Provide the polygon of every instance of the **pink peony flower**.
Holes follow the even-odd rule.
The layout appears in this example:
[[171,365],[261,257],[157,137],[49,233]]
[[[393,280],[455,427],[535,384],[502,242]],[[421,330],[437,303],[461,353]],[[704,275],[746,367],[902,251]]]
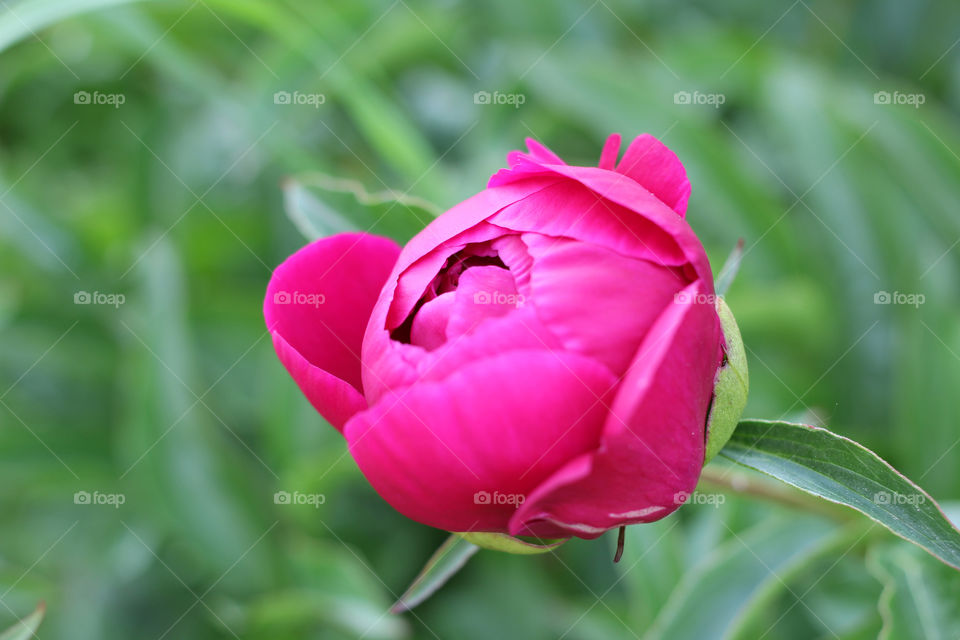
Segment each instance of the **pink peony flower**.
[[704,460],[706,423],[724,347],[710,266],[700,242],[684,218],[691,187],[678,157],[651,135],[638,136],[617,163],[621,137],[613,134],[605,144],[598,167],[570,167],[548,149],[528,139],[529,151],[508,154],[509,167],[494,174],[485,190],[445,212],[401,249],[391,240],[363,233],[342,234],[308,244],[277,268],[268,287],[264,312],[279,358],[315,408],[343,434],[360,469],[379,494],[400,512],[424,524],[456,532],[495,532],[551,538],[595,538],[610,528],[660,519],[674,511],[696,486]]

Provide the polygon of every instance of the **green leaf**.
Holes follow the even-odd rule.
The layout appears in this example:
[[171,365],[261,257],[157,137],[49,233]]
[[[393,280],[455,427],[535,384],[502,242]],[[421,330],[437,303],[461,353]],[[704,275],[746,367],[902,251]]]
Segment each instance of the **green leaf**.
[[725,296],[740,269],[744,251],[744,239],[740,238],[719,272],[715,280],[715,291],[718,296]]
[[319,628],[329,631],[340,631],[347,637],[363,637],[372,640],[398,640],[409,636],[409,625],[404,619],[386,614],[392,603],[385,586],[361,552],[337,541],[298,537],[284,547],[284,588],[269,591],[239,609],[240,614],[235,622],[227,617],[230,610],[224,606],[218,613],[241,637],[262,638],[307,638]]
[[960,568],[960,532],[954,527],[929,495],[869,450],[855,442],[824,429],[786,422],[751,420],[742,422],[720,454],[738,463],[768,474],[802,490],[830,501],[852,507],[906,540],[923,548],[936,557],[955,568]]
[[273,638],[284,632],[306,638],[310,630],[322,625],[325,629],[341,630],[350,637],[363,637],[372,640],[397,640],[408,637],[408,631],[403,619],[385,615],[385,610],[374,606],[368,601],[349,595],[340,595],[300,589],[290,589],[271,592],[250,606],[248,627],[251,637]]
[[[679,526],[679,517],[670,517],[639,526],[626,527],[624,558],[613,567],[621,577],[630,607],[628,621],[634,629],[648,629],[670,597],[679,582],[699,556],[688,553],[690,537],[684,526]],[[694,514],[692,507],[688,510],[691,526],[703,525],[703,515],[713,516],[716,524],[721,524],[715,518],[718,510],[699,510]]]
[[458,534],[452,534],[437,550],[428,561],[415,579],[397,602],[391,609],[391,613],[400,613],[411,609],[425,600],[440,588],[451,577],[462,568],[469,558],[479,550],[478,546],[466,540]]
[[[136,533],[147,527],[170,533],[192,554],[194,570],[219,575],[225,567],[238,562],[224,578],[224,584],[264,585],[269,575],[267,532],[273,525],[249,498],[255,490],[248,464],[256,465],[257,480],[277,475],[266,461],[243,442],[235,427],[224,420],[198,392],[208,386],[197,384],[196,342],[186,307],[187,274],[178,248],[162,236],[147,248],[135,270],[136,286],[126,304],[117,330],[124,339],[119,387],[125,400],[122,419],[125,426],[118,436],[118,449],[131,508],[144,503],[150,507],[140,512],[142,523],[127,527]],[[263,543],[252,544],[263,536]]]
[[401,243],[405,243],[439,214],[441,210],[425,200],[390,191],[370,193],[357,181],[337,178],[320,173],[309,173],[287,179],[283,185],[285,209],[288,215],[303,235],[312,240],[342,232],[361,231],[389,236]]
[[45,606],[42,602],[31,614],[21,620],[11,627],[0,633],[0,640],[27,640],[35,637],[37,631],[43,619],[45,612]]
[[688,572],[675,590],[646,636],[650,638],[668,638],[674,640],[729,637],[756,610],[765,606],[778,591],[787,587],[786,582],[793,573],[807,565],[810,559],[848,539],[848,534],[838,534],[835,526],[823,519],[793,514],[783,514],[770,518],[741,534],[735,534]]
[[880,639],[923,638],[930,640],[946,640],[960,637],[960,600],[957,596],[960,592],[960,575],[941,564],[935,562],[918,550],[902,543],[873,547],[868,553],[868,568],[884,586],[878,607],[883,623]]
[[75,15],[118,5],[129,4],[140,0],[36,0],[19,3],[12,7],[5,5],[6,11],[0,15],[0,52],[22,39],[35,36],[37,31],[57,22]]

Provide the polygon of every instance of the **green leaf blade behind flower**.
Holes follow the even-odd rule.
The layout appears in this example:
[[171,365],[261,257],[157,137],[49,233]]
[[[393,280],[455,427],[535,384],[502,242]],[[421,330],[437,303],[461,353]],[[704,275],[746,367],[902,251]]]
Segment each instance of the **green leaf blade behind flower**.
[[462,568],[469,558],[478,551],[479,547],[473,544],[457,534],[452,535],[443,543],[431,557],[413,582],[390,610],[393,614],[410,610],[428,598],[442,586],[458,571]]
[[392,613],[398,613],[411,609],[427,599],[458,571],[462,568],[468,559],[481,548],[520,555],[534,555],[553,551],[568,540],[566,539],[532,541],[514,537],[500,533],[478,532],[455,532],[440,546],[405,592],[391,609]]
[[0,640],[26,640],[34,638],[45,614],[45,606],[42,602],[33,612],[9,628],[4,631],[0,632]]
[[923,548],[946,564],[960,569],[960,534],[929,495],[872,452],[855,442],[824,429],[779,421],[748,420],[740,423],[721,455],[738,463],[770,475],[815,496],[854,508],[902,538]]
[[663,607],[644,639],[698,640],[702,638],[732,638],[750,615],[767,605],[778,592],[791,589],[788,584],[794,574],[820,555],[849,544],[850,531],[840,530],[824,519],[813,516],[790,514],[775,514],[740,534],[725,526],[732,535],[688,571]]
[[426,201],[400,193],[385,191],[374,193],[369,192],[358,182],[315,172],[289,178],[283,183],[284,203],[287,214],[304,236],[311,240],[344,232],[359,231],[387,236],[403,245],[438,215],[441,209]]
[[0,15],[0,52],[24,39],[32,37],[38,37],[36,32],[49,26],[80,14],[142,1],[143,0],[36,0],[32,2],[16,4],[16,10],[7,6],[8,11]]
[[879,614],[883,621],[883,627],[879,637],[883,640],[894,640],[898,638],[926,638],[930,640],[960,638],[960,574],[933,560],[914,547],[899,542],[872,547],[867,556],[867,565],[871,572],[883,585],[883,590],[878,606]]
[[739,271],[742,262],[744,251],[744,239],[740,238],[715,278],[715,291],[717,296],[725,296]]

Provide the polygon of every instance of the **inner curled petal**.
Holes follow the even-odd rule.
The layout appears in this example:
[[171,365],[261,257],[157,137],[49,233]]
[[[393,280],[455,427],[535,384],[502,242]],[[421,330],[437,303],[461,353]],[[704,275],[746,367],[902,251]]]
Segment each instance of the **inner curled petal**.
[[525,297],[518,291],[518,283],[511,268],[501,259],[497,247],[503,247],[510,262],[517,263],[520,259],[512,243],[504,243],[502,238],[496,241],[471,244],[449,257],[428,286],[407,320],[390,334],[395,341],[409,344],[433,351],[448,341],[472,333],[483,321],[502,317],[522,305]]

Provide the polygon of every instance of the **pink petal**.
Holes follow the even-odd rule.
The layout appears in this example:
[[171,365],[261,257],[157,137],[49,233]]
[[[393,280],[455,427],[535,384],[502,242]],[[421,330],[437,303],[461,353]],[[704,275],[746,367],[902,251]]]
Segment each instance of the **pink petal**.
[[703,464],[705,423],[716,371],[720,363],[720,326],[711,298],[705,296],[703,283],[693,283],[662,313],[640,347],[615,399],[598,448],[590,460],[576,458],[532,494],[511,520],[511,534],[557,535],[559,531],[590,539],[615,526],[658,520],[675,510],[681,502],[677,496],[694,491]]
[[316,409],[336,427],[341,428],[348,417],[363,407],[360,356],[363,334],[378,296],[400,252],[400,248],[392,240],[362,233],[347,233],[315,241],[293,254],[275,270],[268,285],[264,306],[264,317],[281,361]]
[[409,266],[399,277],[387,320],[387,328],[393,329],[402,324],[424,294],[428,285],[446,263],[447,258],[461,250],[469,244],[487,242],[510,231],[485,222],[481,222],[471,228],[446,240]]
[[318,366],[313,365],[296,350],[288,344],[278,332],[273,332],[272,337],[275,350],[280,360],[311,404],[331,425],[340,431],[353,415],[367,408],[367,403],[363,396],[355,387]]
[[530,251],[534,259],[532,274],[530,300],[544,324],[558,338],[565,348],[593,357],[618,374],[626,371],[643,338],[664,309],[673,302],[674,295],[688,284],[680,269],[663,267],[642,259],[630,258],[599,246],[573,241],[526,234],[523,239],[531,244]]
[[[690,261],[673,234],[676,229],[660,227],[657,216],[646,217],[601,197],[595,192],[574,180],[568,180],[549,187],[494,214],[489,220],[492,224],[518,232],[531,232],[549,236],[570,238],[602,246],[625,255],[640,257],[663,265],[678,266]],[[682,222],[677,216],[647,193],[646,197],[661,209],[660,217]],[[639,189],[632,181],[621,177],[626,182]],[[618,176],[612,172],[602,172],[609,176]]]
[[423,347],[385,340],[376,369],[371,369],[368,375],[372,383],[365,383],[365,394],[369,403],[375,403],[388,389],[399,390],[422,381],[442,380],[463,367],[482,360],[516,351],[535,350],[562,350],[562,346],[555,336],[545,327],[537,315],[533,305],[525,305],[504,316],[488,318],[476,326],[471,333],[458,335],[432,350],[428,350]]
[[414,263],[433,251],[442,244],[474,227],[507,205],[522,199],[559,180],[555,176],[548,176],[544,178],[519,181],[494,189],[487,189],[459,203],[434,220],[408,242],[397,261],[393,276],[405,271]]
[[538,164],[556,164],[561,165],[566,164],[563,160],[547,147],[534,139],[528,137],[525,140],[528,150],[527,154],[519,151],[514,151],[508,154],[508,166],[514,166],[525,161],[532,162]]
[[416,369],[417,379],[434,380],[445,378],[458,369],[473,362],[516,351],[533,350],[552,350],[562,351],[562,346],[555,336],[543,325],[533,306],[525,305],[506,315],[498,318],[489,318],[475,327],[471,334],[463,334],[452,339],[418,363]]
[[365,396],[370,403],[375,402],[386,389],[407,384],[417,377],[415,369],[427,351],[417,346],[399,343],[390,339],[390,332],[404,322],[448,257],[470,243],[489,240],[510,232],[483,221],[510,203],[522,200],[559,181],[555,176],[545,180],[535,179],[484,191],[457,205],[430,224],[406,245],[372,314],[363,344],[363,375]]
[[[364,364],[363,371],[364,389],[368,402],[375,402],[386,389],[411,383],[418,378],[417,369],[430,365],[423,347],[391,341],[389,333],[404,322],[447,257],[469,242],[492,239],[499,232],[495,227],[515,232],[537,232],[558,237],[567,236],[666,266],[682,267],[686,281],[702,280],[712,294],[712,273],[704,249],[688,224],[673,210],[630,177],[607,169],[567,166],[548,150],[532,144],[530,153],[516,155],[516,164],[492,176],[488,189],[463,202],[435,220],[405,247],[372,315],[363,344]],[[523,295],[527,283],[519,273],[516,282]]]
[[513,278],[508,270],[495,266],[479,266],[467,269],[461,276],[455,295],[455,302],[447,328],[447,339],[455,339],[463,334],[473,333],[482,322],[500,317],[516,310],[523,300],[518,294]]
[[424,304],[419,310],[413,321],[411,333],[411,344],[422,347],[431,351],[443,345],[447,340],[447,327],[455,300],[455,292],[451,291],[443,294]]
[[619,134],[614,133],[609,136],[602,150],[600,160],[598,164],[599,168],[607,170],[615,170],[617,159],[621,142],[621,138]]
[[[378,404],[354,417],[343,430],[354,459],[378,493],[401,513],[424,524],[452,531],[505,531],[517,505],[475,502],[477,492],[524,497],[568,460],[597,447],[605,415],[604,396],[616,379],[604,366],[576,354],[529,351],[501,355],[464,366],[440,382],[419,382],[406,390],[386,393]],[[541,390],[550,389],[549,397]]]
[[652,193],[681,216],[685,214],[691,191],[691,186],[684,167],[675,154],[656,138],[648,134],[641,134],[631,143],[615,171],[629,176]]
[[513,279],[518,293],[529,299],[531,294],[530,285],[530,279],[533,262],[526,245],[522,240],[519,234],[509,234],[501,237],[492,242],[492,246],[497,252],[500,258],[508,268]]
[[405,344],[391,339],[390,333],[403,323],[426,292],[428,286],[443,266],[449,256],[464,248],[467,244],[488,241],[509,231],[481,221],[477,225],[442,242],[418,260],[413,261],[405,271],[399,272],[395,269],[372,315],[363,344],[363,372],[365,396],[370,404],[375,403],[386,389],[408,385],[421,376],[416,371],[429,352],[426,345],[417,340],[412,340],[412,344]]
[[[513,184],[522,185],[537,180],[546,180],[552,175],[563,176],[584,186],[599,198],[608,201],[606,208],[586,204],[588,217],[583,209],[576,211],[571,206],[569,215],[557,222],[571,227],[572,221],[586,217],[592,221],[599,216],[600,235],[610,240],[621,236],[621,244],[642,246],[648,237],[656,238],[662,234],[672,236],[676,248],[669,251],[658,238],[657,244],[646,251],[646,257],[664,264],[679,264],[672,254],[681,254],[693,267],[699,279],[712,282],[712,275],[707,258],[698,239],[683,218],[677,214],[685,210],[684,189],[690,190],[679,182],[668,182],[679,185],[671,191],[667,188],[668,179],[677,180],[683,170],[678,161],[671,165],[665,146],[660,158],[674,168],[650,182],[650,186],[657,189],[666,199],[676,197],[674,210],[634,178],[618,171],[611,171],[600,168],[549,164],[536,164],[529,158],[524,164],[500,171],[489,180],[489,186],[499,188]],[[610,205],[616,205],[635,214],[632,218],[641,218],[644,222],[637,222],[621,215],[616,216],[616,224],[611,224],[602,213]],[[638,161],[638,166],[644,165],[642,144],[628,159],[626,154],[620,164],[625,170]],[[494,216],[490,222],[511,228],[519,229]],[[523,222],[523,230],[538,231],[536,223]],[[533,219],[546,220],[544,213],[547,209],[541,207]],[[526,203],[532,215],[539,201],[532,200]],[[630,255],[642,255],[632,248]],[[558,235],[549,230],[549,235]]]

